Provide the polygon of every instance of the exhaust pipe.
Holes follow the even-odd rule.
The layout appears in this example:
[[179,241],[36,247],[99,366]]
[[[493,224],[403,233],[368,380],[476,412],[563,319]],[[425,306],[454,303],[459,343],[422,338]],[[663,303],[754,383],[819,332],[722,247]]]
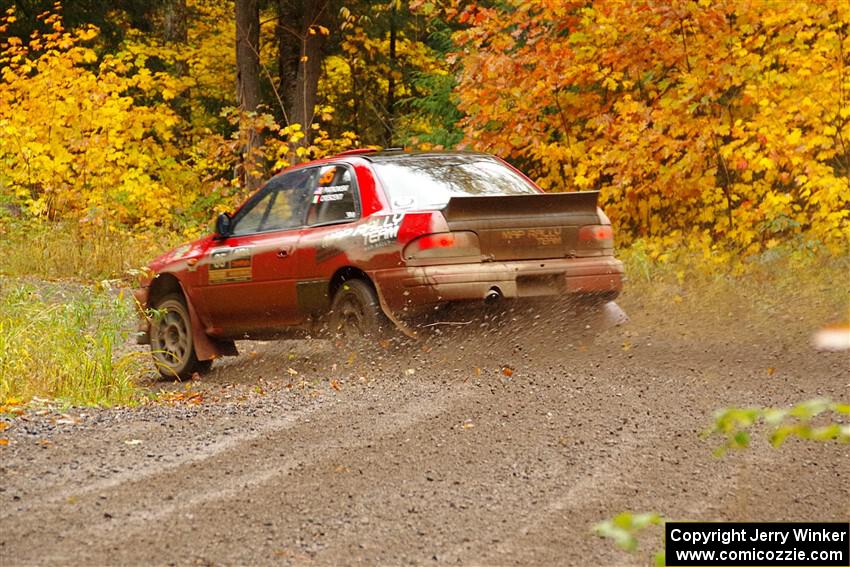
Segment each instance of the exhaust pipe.
[[498,288],[494,287],[489,290],[484,299],[485,304],[493,304],[500,300],[502,297],[501,291]]

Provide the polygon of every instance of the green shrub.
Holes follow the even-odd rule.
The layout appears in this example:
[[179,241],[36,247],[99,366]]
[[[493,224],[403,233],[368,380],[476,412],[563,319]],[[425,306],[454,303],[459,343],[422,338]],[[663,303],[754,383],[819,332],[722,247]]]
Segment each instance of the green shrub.
[[130,350],[127,342],[128,322],[132,320],[132,304],[120,294],[77,286],[41,285],[24,284],[0,279],[0,403],[10,397],[26,401],[35,396],[57,399],[76,405],[107,405],[132,403],[135,393],[133,379],[142,373],[142,361],[138,354]]

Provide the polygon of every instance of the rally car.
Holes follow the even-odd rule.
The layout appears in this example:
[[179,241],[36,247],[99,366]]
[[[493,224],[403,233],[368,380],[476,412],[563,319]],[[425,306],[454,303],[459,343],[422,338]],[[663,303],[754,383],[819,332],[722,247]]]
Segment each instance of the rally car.
[[532,297],[559,297],[567,294],[608,302],[622,290],[623,266],[614,256],[611,223],[597,205],[597,192],[545,193],[527,177],[501,159],[486,154],[457,152],[417,153],[390,151],[352,150],[327,159],[295,166],[276,175],[234,212],[217,217],[215,233],[172,250],[155,260],[136,295],[143,317],[138,340],[148,344],[163,375],[184,377],[206,368],[219,356],[237,355],[234,339],[279,336],[287,330],[326,328],[331,332],[367,336],[443,304]]

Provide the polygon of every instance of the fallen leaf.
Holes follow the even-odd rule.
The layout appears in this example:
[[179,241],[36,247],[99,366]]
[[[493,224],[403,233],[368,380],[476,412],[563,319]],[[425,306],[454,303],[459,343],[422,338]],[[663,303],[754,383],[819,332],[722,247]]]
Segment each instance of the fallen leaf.
[[9,439],[5,438],[0,438],[0,446],[5,446],[9,445]]
[[287,370],[288,373],[293,376],[298,375],[298,372],[292,368],[290,366]]
[[406,369],[405,374],[409,375],[413,375],[415,374],[415,370],[411,368],[407,368],[409,369]]
[[340,383],[336,380],[331,380],[330,383],[331,388],[332,388],[336,391],[340,391],[341,389]]
[[476,376],[480,376],[481,375],[481,371],[480,367],[476,367],[474,370],[474,372]]
[[8,428],[8,423],[4,422],[0,422],[0,432],[1,432]]
[[56,419],[54,423],[58,425],[75,425],[81,422],[79,420],[66,414],[62,414],[59,419]]
[[508,377],[512,377],[514,372],[512,368],[508,366],[504,366],[501,370],[502,374]]
[[475,427],[474,423],[471,420],[467,420],[463,423],[462,427],[465,429],[470,429]]
[[768,375],[772,375],[775,373],[776,369],[775,367],[768,367],[767,370]]

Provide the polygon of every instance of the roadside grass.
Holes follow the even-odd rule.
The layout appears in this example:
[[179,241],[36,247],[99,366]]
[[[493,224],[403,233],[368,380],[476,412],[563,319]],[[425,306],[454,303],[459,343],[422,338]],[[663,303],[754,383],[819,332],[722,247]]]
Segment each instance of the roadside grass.
[[850,253],[840,256],[801,247],[779,247],[731,264],[718,265],[699,252],[690,251],[686,248],[671,251],[659,256],[640,242],[617,253],[626,266],[627,281],[624,294],[648,311],[655,311],[661,316],[687,316],[694,325],[702,324],[718,332],[738,334],[753,332],[772,334],[781,330],[786,337],[794,333],[809,333],[824,325],[847,323],[850,318]]
[[127,342],[129,323],[133,316],[133,305],[120,294],[88,287],[56,284],[35,284],[2,278],[0,282],[0,405],[9,400],[25,403],[34,397],[47,398],[72,405],[118,405],[133,404],[137,394],[134,382],[143,372],[144,367],[139,353],[130,351]]
[[84,233],[77,224],[68,222],[54,223],[44,223],[17,221],[4,222],[0,217],[0,275],[36,277],[47,280],[70,279],[81,281],[97,281],[108,279],[127,278],[132,271],[144,267],[158,255],[179,244],[183,239],[180,235],[164,231],[153,231],[131,234],[103,229],[94,229]]

